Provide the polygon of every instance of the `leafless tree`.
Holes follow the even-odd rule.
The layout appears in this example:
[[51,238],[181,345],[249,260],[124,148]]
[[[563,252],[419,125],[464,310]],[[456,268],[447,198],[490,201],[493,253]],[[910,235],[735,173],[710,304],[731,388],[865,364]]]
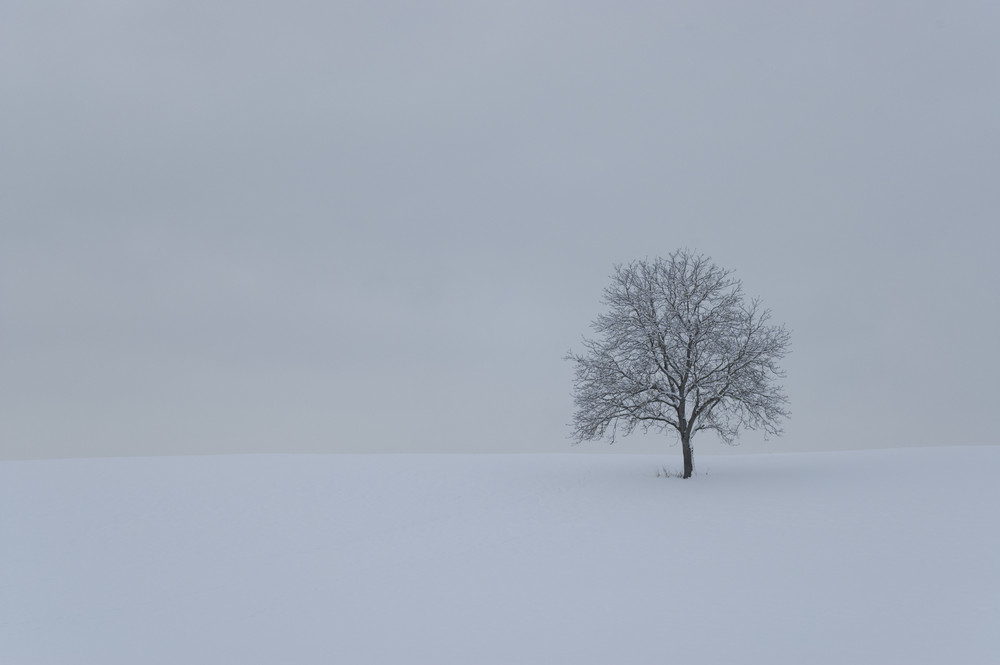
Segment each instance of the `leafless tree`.
[[787,398],[777,380],[785,376],[777,362],[787,354],[791,338],[784,326],[770,324],[771,314],[756,298],[745,300],[741,282],[705,256],[680,249],[665,259],[647,260],[616,266],[611,285],[604,292],[604,303],[609,309],[591,324],[598,338],[583,340],[585,353],[566,356],[575,364],[575,393],[574,438],[579,442],[608,436],[613,444],[617,432],[628,435],[638,427],[645,431],[676,431],[683,446],[684,479],[693,473],[692,440],[697,431],[714,430],[726,443],[734,443],[741,429],[753,429],[776,435],[781,434],[780,421],[788,417]]

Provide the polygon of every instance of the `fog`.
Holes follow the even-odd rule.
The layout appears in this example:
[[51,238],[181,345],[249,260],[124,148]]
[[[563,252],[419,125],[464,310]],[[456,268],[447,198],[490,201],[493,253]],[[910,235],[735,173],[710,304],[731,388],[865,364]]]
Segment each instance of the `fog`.
[[[572,367],[561,359],[588,332],[614,264],[693,247],[728,268],[792,330],[793,351],[785,363],[792,416],[781,439],[747,438],[739,452],[997,443],[990,412],[999,399],[997,350],[1000,138],[1000,7],[984,3],[624,3],[406,3],[68,2],[7,1],[0,15],[0,458],[253,452],[603,452],[607,443],[569,444]],[[613,451],[669,450],[664,437],[620,439]],[[725,450],[704,434],[699,451]]]

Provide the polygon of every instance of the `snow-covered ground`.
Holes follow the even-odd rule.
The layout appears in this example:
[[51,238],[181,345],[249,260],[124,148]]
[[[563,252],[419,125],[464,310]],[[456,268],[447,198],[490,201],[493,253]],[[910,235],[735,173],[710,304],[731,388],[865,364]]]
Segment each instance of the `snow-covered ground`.
[[657,478],[657,468],[680,463],[676,447],[660,455],[410,455],[253,456],[16,461],[0,463],[0,664],[50,664],[385,663],[907,663],[1000,663],[1000,446],[858,452],[700,457],[694,479]]

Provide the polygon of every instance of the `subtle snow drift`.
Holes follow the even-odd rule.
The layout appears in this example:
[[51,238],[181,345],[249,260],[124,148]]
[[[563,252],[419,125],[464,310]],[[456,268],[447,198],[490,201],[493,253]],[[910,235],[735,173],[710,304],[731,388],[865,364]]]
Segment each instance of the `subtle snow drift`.
[[420,663],[908,663],[1000,663],[1000,446],[701,458],[693,480],[655,477],[662,464],[678,464],[676,448],[661,456],[599,455],[496,455],[262,456],[100,459],[0,463],[0,662],[13,664]]

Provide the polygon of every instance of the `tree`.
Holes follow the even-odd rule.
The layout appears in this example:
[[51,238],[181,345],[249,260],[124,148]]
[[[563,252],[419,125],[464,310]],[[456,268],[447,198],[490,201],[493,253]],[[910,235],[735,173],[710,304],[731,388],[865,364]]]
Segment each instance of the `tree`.
[[778,363],[788,352],[791,337],[783,325],[771,325],[771,311],[762,307],[759,299],[745,300],[741,282],[703,255],[680,249],[666,259],[644,260],[616,266],[611,285],[605,290],[603,302],[609,309],[592,323],[597,339],[584,339],[584,354],[569,353],[567,359],[575,364],[574,396],[576,409],[573,422],[575,441],[600,439],[608,434],[613,444],[619,431],[626,435],[637,429],[676,432],[683,447],[684,479],[693,475],[692,439],[700,430],[714,430],[724,442],[734,444],[741,429],[763,430],[767,436],[781,434],[780,421],[788,417],[787,398],[777,380],[785,376]]

